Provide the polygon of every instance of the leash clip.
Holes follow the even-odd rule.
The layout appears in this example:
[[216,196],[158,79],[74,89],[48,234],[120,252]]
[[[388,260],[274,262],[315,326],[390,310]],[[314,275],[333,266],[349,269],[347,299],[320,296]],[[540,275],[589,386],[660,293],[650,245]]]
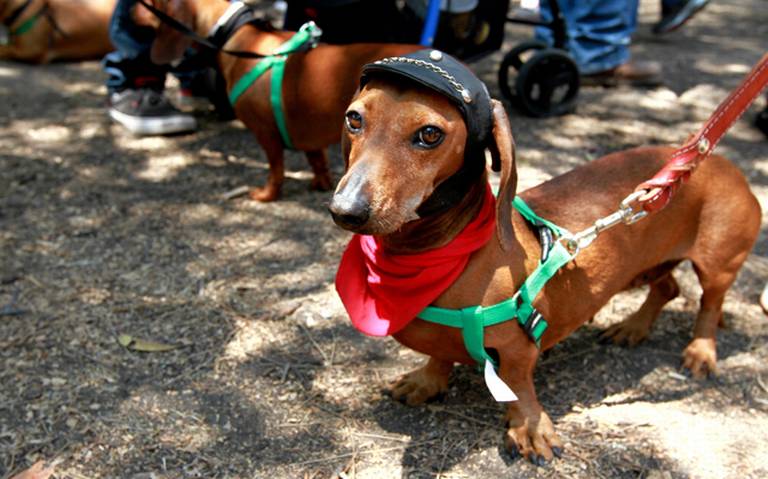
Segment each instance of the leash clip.
[[575,258],[581,250],[589,246],[597,237],[600,233],[621,223],[628,225],[632,224],[647,216],[647,212],[643,210],[635,211],[631,204],[635,202],[647,192],[643,190],[632,193],[620,202],[618,210],[604,217],[600,218],[590,227],[574,234],[561,236],[561,241],[570,254]]

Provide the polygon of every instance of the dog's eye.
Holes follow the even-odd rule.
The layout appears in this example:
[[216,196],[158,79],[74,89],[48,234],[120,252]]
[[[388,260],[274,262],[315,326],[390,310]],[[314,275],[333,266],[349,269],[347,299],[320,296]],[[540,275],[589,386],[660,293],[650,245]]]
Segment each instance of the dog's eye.
[[420,147],[425,148],[433,148],[439,145],[444,138],[444,134],[442,130],[437,127],[429,125],[422,128],[417,132],[415,139],[415,144]]
[[362,127],[362,117],[357,111],[351,110],[346,113],[345,123],[348,130],[353,133],[356,133],[360,131]]

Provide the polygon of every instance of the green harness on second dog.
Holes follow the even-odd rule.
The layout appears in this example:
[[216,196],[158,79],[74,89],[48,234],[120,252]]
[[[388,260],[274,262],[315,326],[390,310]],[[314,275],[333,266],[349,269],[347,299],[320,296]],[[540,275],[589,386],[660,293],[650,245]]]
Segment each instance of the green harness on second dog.
[[275,119],[284,145],[288,148],[294,148],[288,132],[282,101],[282,82],[284,74],[285,63],[290,53],[308,50],[316,46],[322,31],[311,21],[302,26],[294,36],[284,43],[271,55],[267,56],[259,62],[236,82],[229,94],[229,100],[233,108],[242,94],[246,92],[260,76],[271,69],[272,73],[270,87],[270,99]]

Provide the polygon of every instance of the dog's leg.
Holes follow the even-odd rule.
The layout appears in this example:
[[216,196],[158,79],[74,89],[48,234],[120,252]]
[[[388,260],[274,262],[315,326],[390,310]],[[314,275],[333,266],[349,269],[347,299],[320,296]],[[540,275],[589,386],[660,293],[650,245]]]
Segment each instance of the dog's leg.
[[310,187],[312,190],[321,191],[329,191],[332,187],[332,181],[328,166],[328,162],[325,149],[320,150],[306,151],[305,154],[314,174]]
[[[555,431],[552,421],[544,411],[537,399],[533,382],[533,372],[538,355],[538,349],[526,336],[524,346],[511,350],[507,348],[499,349],[502,354],[499,375],[517,396],[518,400],[510,403],[506,415],[508,429],[505,438],[505,447],[514,458],[521,454],[536,465],[543,465],[555,456],[560,456],[563,450],[563,444]],[[503,352],[513,351],[513,353],[505,356]]]
[[274,137],[269,138],[260,136],[258,139],[263,148],[268,159],[270,169],[268,178],[265,186],[258,188],[252,188],[248,194],[251,199],[263,202],[275,201],[280,195],[282,186],[284,179],[284,155],[283,146],[280,141],[275,141]]
[[692,340],[683,352],[683,366],[691,371],[694,378],[703,379],[708,373],[717,374],[716,363],[717,358],[716,349],[716,335],[718,326],[722,326],[722,306],[726,292],[733,282],[742,261],[738,261],[738,266],[734,268],[728,268],[713,272],[694,263],[694,268],[699,278],[703,290],[700,302],[700,309],[695,322]]
[[433,357],[430,357],[426,365],[416,370],[406,374],[393,383],[390,388],[392,397],[396,400],[404,400],[406,404],[413,406],[421,404],[447,391],[448,387],[448,380],[453,367],[453,362],[440,360]]
[[647,297],[640,309],[622,321],[609,327],[601,336],[601,340],[610,340],[617,344],[626,344],[632,347],[646,339],[650,330],[665,304],[678,296],[680,291],[679,286],[671,273],[672,268],[668,268],[664,274],[650,283],[650,289]]

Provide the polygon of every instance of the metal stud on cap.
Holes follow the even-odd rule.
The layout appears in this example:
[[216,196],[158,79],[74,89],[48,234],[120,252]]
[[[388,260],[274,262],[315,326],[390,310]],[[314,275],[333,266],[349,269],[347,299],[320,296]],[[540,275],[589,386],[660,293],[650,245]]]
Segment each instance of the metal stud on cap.
[[469,91],[465,88],[460,92],[465,103],[471,103],[472,101],[472,99]]
[[434,61],[438,61],[442,60],[443,56],[442,52],[438,50],[432,50],[429,54],[429,58]]

